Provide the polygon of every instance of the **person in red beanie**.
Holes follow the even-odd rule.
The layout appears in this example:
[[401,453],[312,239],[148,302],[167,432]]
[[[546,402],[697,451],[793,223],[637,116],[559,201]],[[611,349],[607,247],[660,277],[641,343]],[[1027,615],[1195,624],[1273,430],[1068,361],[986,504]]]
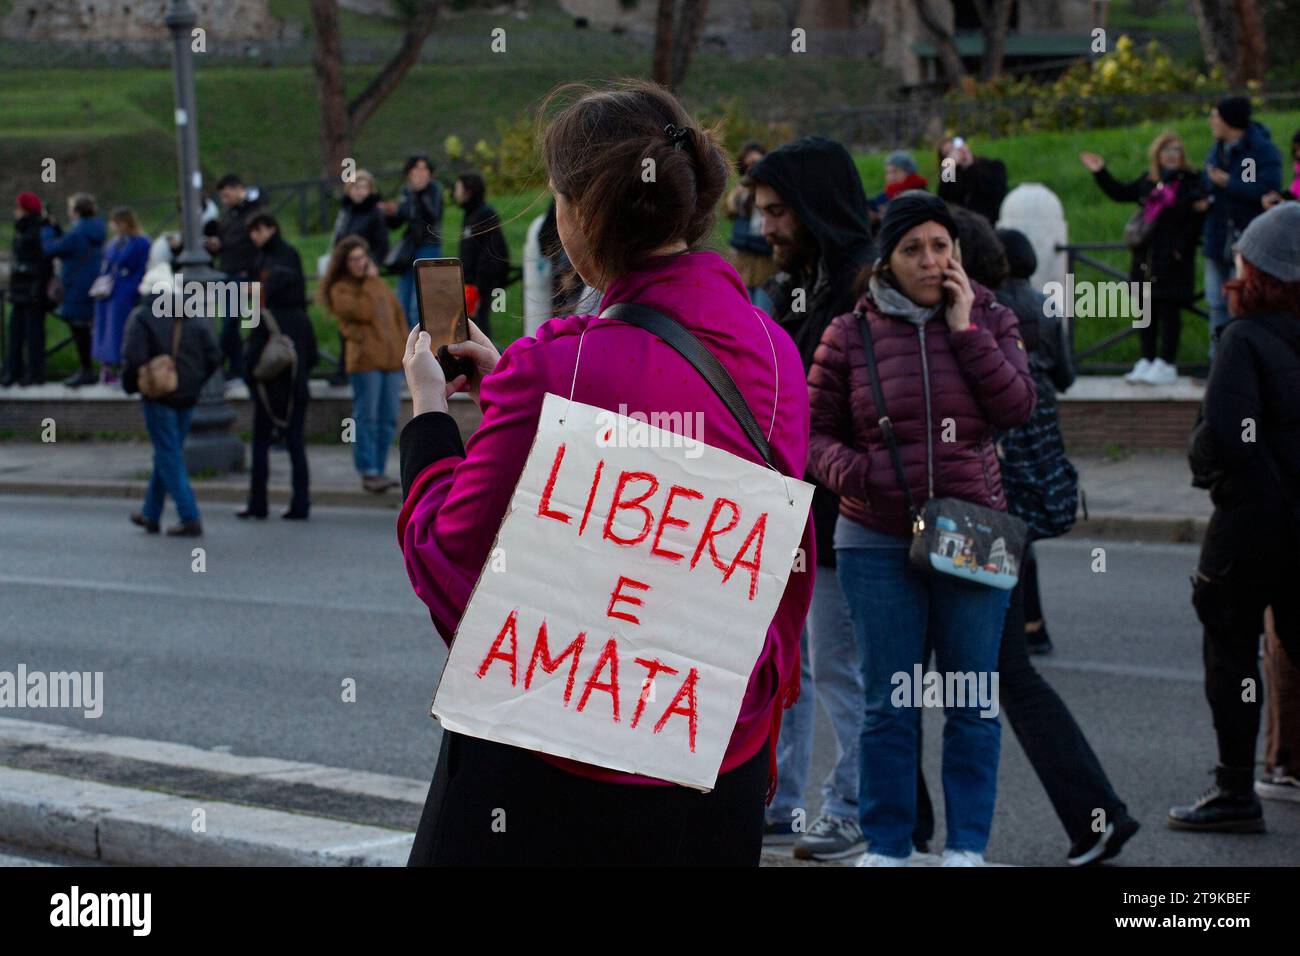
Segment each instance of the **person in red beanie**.
[[46,289],[50,276],[50,263],[43,253],[41,241],[41,228],[44,221],[43,205],[39,197],[31,192],[22,192],[17,195],[14,211],[15,229],[12,246],[9,298],[12,306],[6,362],[0,386],[43,384],[45,379],[44,357],[45,353],[44,318],[47,306]]

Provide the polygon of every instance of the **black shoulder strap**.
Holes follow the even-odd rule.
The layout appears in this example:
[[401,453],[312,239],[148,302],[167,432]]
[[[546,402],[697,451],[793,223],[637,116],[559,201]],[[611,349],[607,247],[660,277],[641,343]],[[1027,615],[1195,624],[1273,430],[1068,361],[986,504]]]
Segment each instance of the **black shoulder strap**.
[[901,488],[907,509],[914,522],[918,515],[898,450],[891,420],[888,416],[884,400],[883,390],[879,378],[873,341],[866,312],[859,310],[855,312],[859,322],[860,332],[867,361],[872,391],[876,410],[879,416],[878,420],[897,480]]
[[651,332],[677,351],[700,373],[727,407],[750,439],[766,464],[775,468],[768,442],[734,380],[716,358],[694,335],[671,316],[649,307],[633,303],[620,303],[611,306],[602,312],[600,317],[625,322]]

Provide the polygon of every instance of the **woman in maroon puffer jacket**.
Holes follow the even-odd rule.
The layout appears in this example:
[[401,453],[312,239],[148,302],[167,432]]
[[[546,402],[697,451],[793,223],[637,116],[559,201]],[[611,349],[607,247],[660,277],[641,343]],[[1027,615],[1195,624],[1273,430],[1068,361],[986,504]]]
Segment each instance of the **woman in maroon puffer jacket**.
[[992,819],[1000,743],[996,698],[996,658],[1009,592],[941,577],[922,577],[908,563],[911,521],[880,430],[861,334],[861,316],[865,315],[877,357],[882,389],[911,493],[919,508],[928,497],[952,497],[1002,510],[1006,508],[992,434],[1026,422],[1037,398],[1015,317],[990,291],[968,279],[956,254],[957,227],[943,200],[912,191],[891,202],[882,223],[880,255],[854,313],[838,316],[824,333],[809,376],[811,415],[810,468],[841,500],[835,543],[839,573],[861,649],[866,701],[862,735],[860,817],[869,848],[862,865],[902,865],[910,853],[916,803],[916,748],[922,687],[916,687],[928,627],[944,687],[957,675],[972,675],[983,699],[947,700],[943,771],[947,833],[944,865],[981,865]]

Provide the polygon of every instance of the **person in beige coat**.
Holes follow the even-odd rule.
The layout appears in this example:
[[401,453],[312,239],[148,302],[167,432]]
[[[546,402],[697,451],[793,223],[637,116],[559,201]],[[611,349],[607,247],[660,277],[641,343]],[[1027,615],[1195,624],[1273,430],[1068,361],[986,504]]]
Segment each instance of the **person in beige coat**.
[[381,494],[399,483],[385,475],[388,454],[396,428],[403,377],[402,371],[407,331],[403,310],[394,292],[380,276],[365,239],[348,235],[335,246],[320,289],[321,301],[338,322],[345,344],[345,367],[353,393],[354,462],[365,490]]

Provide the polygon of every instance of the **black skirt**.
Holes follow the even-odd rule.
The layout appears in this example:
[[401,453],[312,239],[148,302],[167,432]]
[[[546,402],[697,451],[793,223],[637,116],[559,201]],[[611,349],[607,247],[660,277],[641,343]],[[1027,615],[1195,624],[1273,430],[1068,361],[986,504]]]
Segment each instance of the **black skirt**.
[[550,764],[531,751],[446,731],[408,866],[539,865],[698,865],[757,866],[761,850],[769,759],[767,745],[744,764],[718,777],[715,789],[707,794],[686,787],[614,784],[577,776]]

